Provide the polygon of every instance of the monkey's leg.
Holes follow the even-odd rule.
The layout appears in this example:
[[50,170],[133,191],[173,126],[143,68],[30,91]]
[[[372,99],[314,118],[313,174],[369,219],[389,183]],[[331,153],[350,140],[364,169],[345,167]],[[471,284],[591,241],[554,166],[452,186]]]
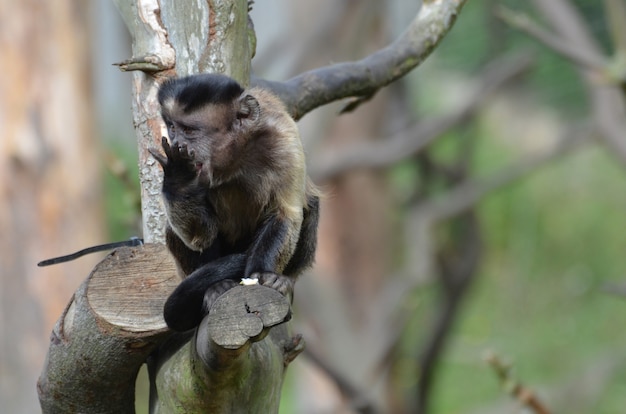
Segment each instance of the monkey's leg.
[[181,332],[197,327],[208,310],[204,308],[205,295],[212,285],[225,280],[237,280],[242,278],[246,265],[246,254],[231,254],[205,264],[193,272],[175,289],[166,302],[164,308],[164,317],[167,324],[171,329]]
[[284,270],[283,273],[289,276],[296,277],[313,264],[317,245],[317,231],[319,219],[319,197],[315,196],[309,196],[307,209],[304,210],[303,221],[300,231],[299,238],[293,255]]

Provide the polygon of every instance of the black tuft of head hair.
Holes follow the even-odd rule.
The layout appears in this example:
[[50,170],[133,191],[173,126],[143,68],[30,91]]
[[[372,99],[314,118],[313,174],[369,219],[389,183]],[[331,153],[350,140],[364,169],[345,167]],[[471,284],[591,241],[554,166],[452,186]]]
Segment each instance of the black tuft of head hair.
[[158,99],[161,107],[165,101],[173,98],[182,108],[185,113],[189,113],[209,104],[225,104],[231,102],[239,96],[244,90],[237,82],[228,76],[217,74],[198,74],[179,78],[171,78],[162,84],[159,90]]

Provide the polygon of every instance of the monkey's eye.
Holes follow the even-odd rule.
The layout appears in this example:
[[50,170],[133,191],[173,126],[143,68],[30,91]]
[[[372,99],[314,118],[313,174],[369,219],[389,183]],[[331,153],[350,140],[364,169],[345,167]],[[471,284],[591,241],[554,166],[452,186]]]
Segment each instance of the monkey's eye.
[[189,135],[193,134],[196,130],[195,128],[185,126],[181,128],[182,133],[185,135]]

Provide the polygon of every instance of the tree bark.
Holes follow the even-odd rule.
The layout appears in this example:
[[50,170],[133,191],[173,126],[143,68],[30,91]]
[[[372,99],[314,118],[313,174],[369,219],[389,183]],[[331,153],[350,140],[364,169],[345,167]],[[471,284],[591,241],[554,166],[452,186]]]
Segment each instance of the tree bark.
[[[287,365],[302,349],[303,343],[299,337],[291,337],[285,326],[278,327],[268,336],[269,328],[287,320],[290,314],[288,301],[281,295],[264,287],[240,287],[222,296],[190,341],[188,336],[173,335],[152,353],[149,363],[151,383],[151,412],[158,412],[277,412],[283,375]],[[223,72],[246,86],[255,42],[248,24],[248,4],[246,0],[200,2],[195,4],[170,1],[157,2],[141,0],[131,4],[116,2],[133,37],[133,57],[119,66],[124,70],[134,70],[133,110],[139,145],[144,225],[144,238],[150,242],[163,242],[165,219],[160,192],[162,172],[147,150],[156,146],[164,132],[155,95],[158,85],[164,78],[202,72]],[[241,335],[235,338],[224,333],[237,332]],[[230,305],[221,308],[217,305],[225,301]]]
[[162,317],[163,305],[167,296],[177,285],[176,268],[173,259],[162,245],[147,245],[141,247],[123,248],[116,250],[95,267],[93,271],[77,291],[53,330],[46,362],[38,384],[41,405],[43,413],[134,413],[134,386],[137,373],[148,356],[169,333]]
[[[136,0],[132,2],[115,1],[131,33],[133,41],[133,58],[119,64],[122,70],[133,71],[133,113],[139,146],[140,173],[145,247],[119,249],[102,262],[78,291],[55,328],[45,368],[38,385],[44,412],[120,413],[135,412],[132,404],[134,379],[141,363],[147,359],[151,381],[151,413],[210,412],[217,413],[258,412],[277,413],[285,367],[304,349],[301,336],[291,336],[285,323],[290,317],[289,302],[278,293],[266,287],[237,287],[221,296],[195,332],[175,335],[167,330],[162,318],[162,304],[178,281],[172,260],[162,243],[164,239],[165,215],[161,200],[161,172],[157,162],[149,155],[148,148],[156,147],[165,133],[156,98],[158,85],[166,78],[200,72],[223,72],[247,86],[255,41],[247,16],[248,2],[243,0],[197,2],[193,4],[174,0]],[[410,70],[423,60],[450,28],[464,0],[435,0],[425,4],[420,14],[401,39],[356,65],[356,72],[346,71],[346,66],[333,66],[320,70],[317,79],[327,82],[308,84],[309,77],[283,85],[266,83],[285,99],[290,112],[297,118],[316,107],[342,97],[357,96],[355,107],[379,89]],[[376,76],[363,78],[364,73],[373,70]],[[340,93],[328,93],[336,88]]]
[[138,0],[132,1],[114,0],[130,32],[132,39],[132,58],[118,64],[123,71],[133,71],[133,87],[132,98],[133,119],[138,139],[143,226],[144,239],[148,242],[164,243],[164,232],[166,220],[161,199],[161,173],[159,165],[148,152],[148,148],[160,148],[160,138],[166,134],[162,124],[156,95],[159,83],[168,77],[188,75],[203,72],[215,72],[227,74],[244,85],[248,84],[250,64],[254,50],[253,32],[248,28],[248,4],[246,0],[231,0],[227,1],[209,0],[205,2],[182,2],[174,0]]
[[220,297],[191,340],[192,334],[171,335],[163,319],[162,310],[166,299],[179,283],[175,262],[164,245],[149,244],[144,246],[119,248],[100,262],[77,291],[53,330],[47,359],[38,386],[43,413],[134,413],[134,384],[140,367],[147,359],[154,388],[151,406],[152,413],[202,412],[221,413],[252,412],[277,413],[284,369],[303,348],[304,344],[299,336],[291,337],[284,322],[290,318],[290,306],[281,294],[272,289],[261,286],[236,287]]

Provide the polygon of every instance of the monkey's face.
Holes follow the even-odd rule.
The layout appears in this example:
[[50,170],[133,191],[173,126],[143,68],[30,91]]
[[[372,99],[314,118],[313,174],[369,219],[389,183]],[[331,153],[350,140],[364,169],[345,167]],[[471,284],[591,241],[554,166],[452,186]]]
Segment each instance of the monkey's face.
[[253,138],[256,123],[259,116],[258,102],[252,96],[246,95],[229,104],[208,104],[192,112],[186,112],[174,101],[165,102],[162,109],[162,115],[166,125],[170,141],[173,147],[186,146],[191,159],[197,170],[199,179],[212,187],[222,184],[236,178],[237,174],[242,173],[242,166],[250,156],[250,142]]

